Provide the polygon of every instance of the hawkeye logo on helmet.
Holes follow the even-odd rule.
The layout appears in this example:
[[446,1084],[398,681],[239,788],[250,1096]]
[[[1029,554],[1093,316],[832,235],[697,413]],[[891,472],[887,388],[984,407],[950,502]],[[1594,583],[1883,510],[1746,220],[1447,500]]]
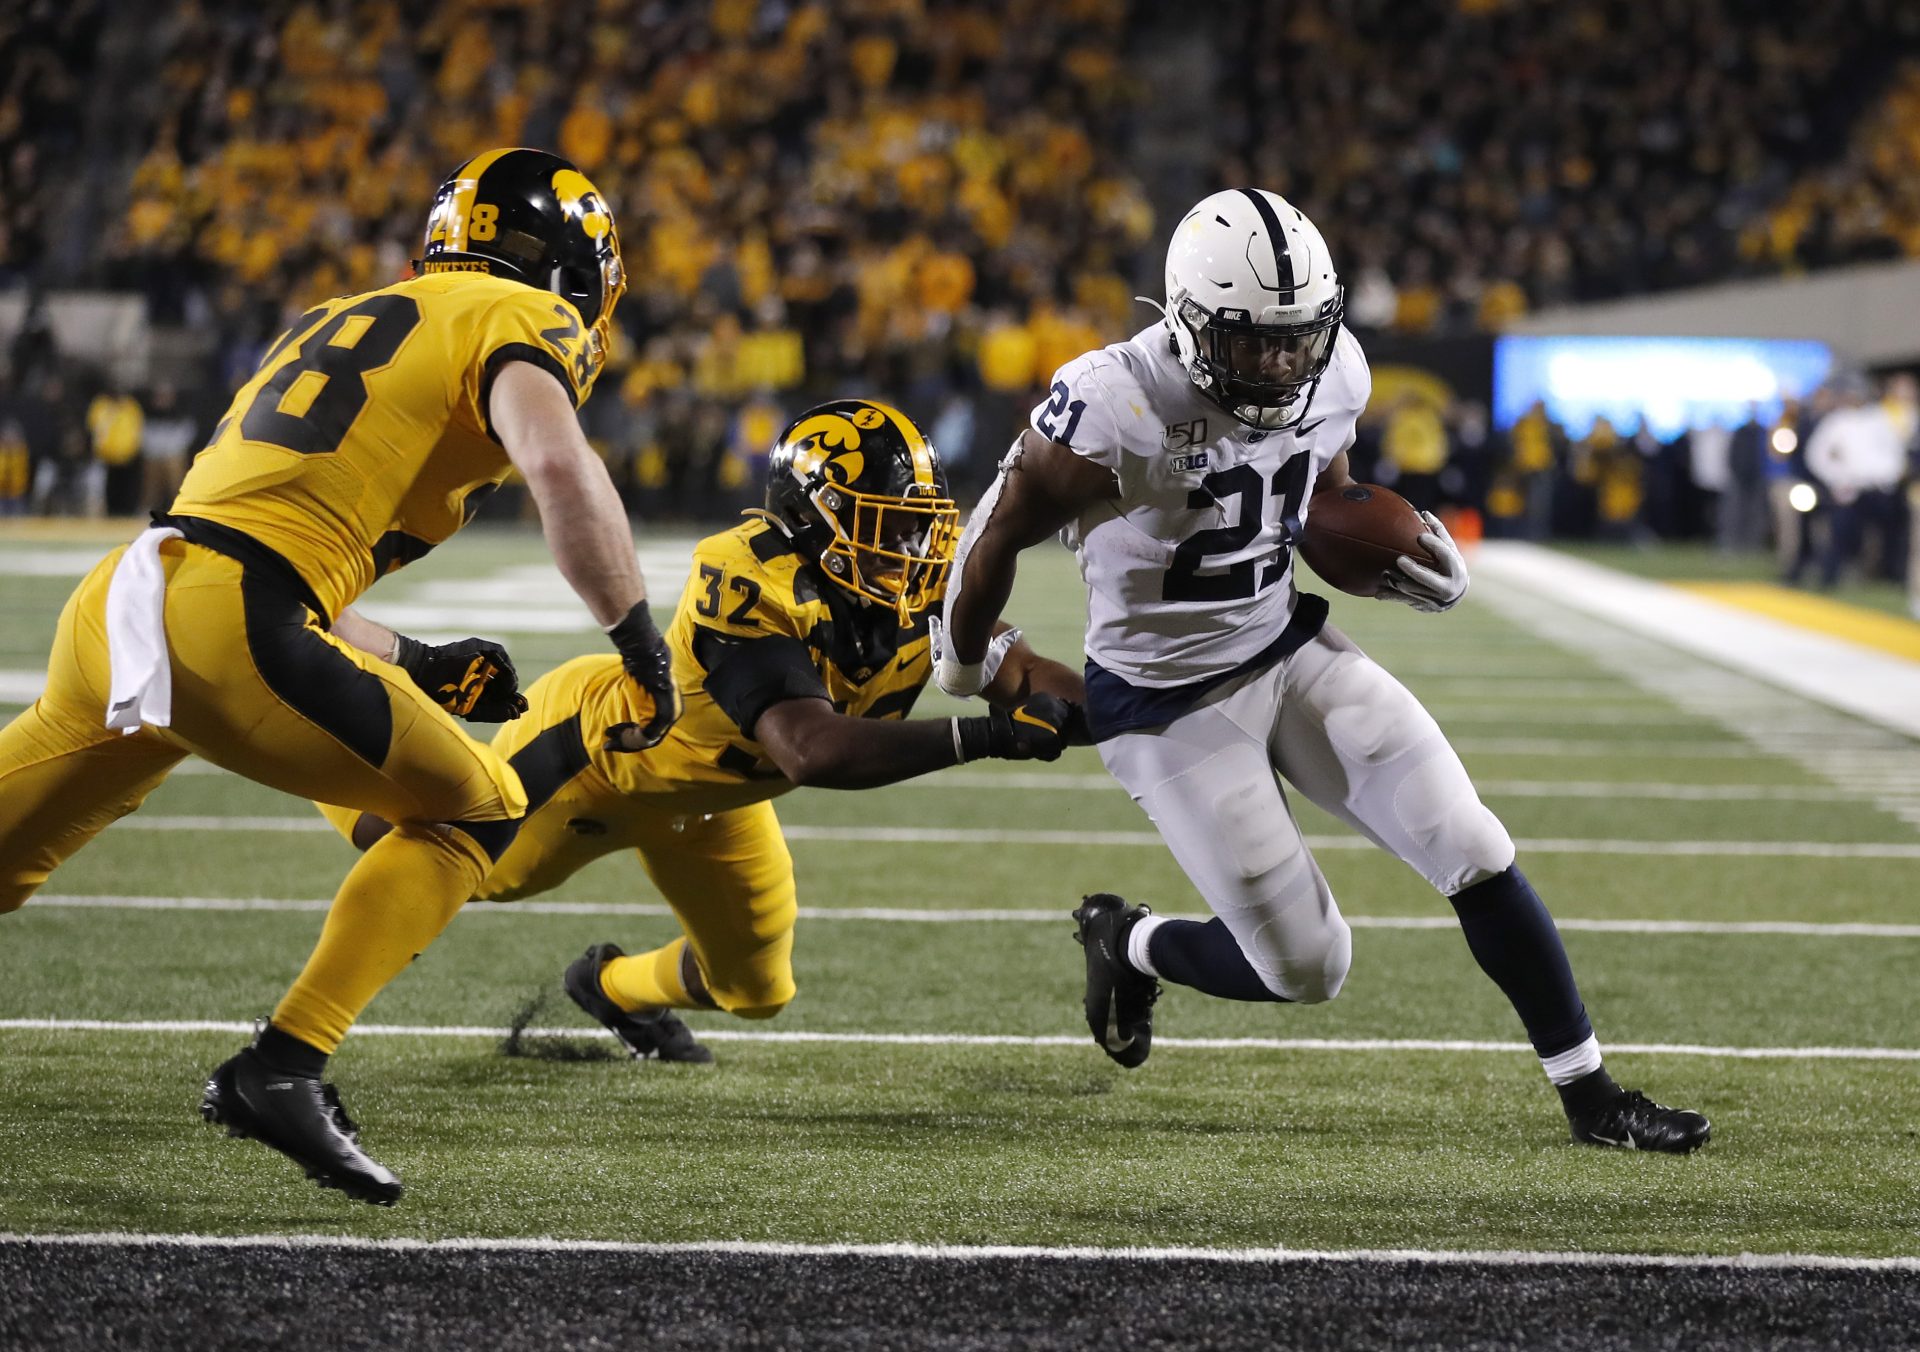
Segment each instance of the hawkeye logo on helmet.
[[865,469],[864,454],[859,450],[862,426],[869,430],[881,426],[885,419],[877,409],[861,408],[849,416],[837,413],[823,413],[807,419],[791,430],[787,441],[797,447],[792,463],[795,471],[805,478],[824,468],[825,475],[842,483],[852,483]]
[[578,216],[583,230],[590,239],[599,240],[612,229],[612,219],[604,206],[602,196],[587,177],[576,169],[567,168],[554,171],[550,184],[564,211],[570,216]]

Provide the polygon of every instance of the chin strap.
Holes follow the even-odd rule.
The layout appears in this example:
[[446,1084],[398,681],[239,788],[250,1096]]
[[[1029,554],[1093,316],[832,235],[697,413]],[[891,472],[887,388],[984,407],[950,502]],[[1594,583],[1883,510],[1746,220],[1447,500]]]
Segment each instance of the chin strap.
[[[943,609],[944,629],[951,630],[955,605],[962,589],[966,563],[972,547],[990,518],[1003,489],[1007,474],[1017,465],[1023,452],[1024,431],[1017,436],[999,464],[999,472],[974,509],[957,547],[955,557],[948,574],[948,584]],[[948,694],[962,699],[977,694],[991,678],[985,662],[965,663],[954,658],[951,643],[942,643],[935,664],[934,678],[939,687]]]

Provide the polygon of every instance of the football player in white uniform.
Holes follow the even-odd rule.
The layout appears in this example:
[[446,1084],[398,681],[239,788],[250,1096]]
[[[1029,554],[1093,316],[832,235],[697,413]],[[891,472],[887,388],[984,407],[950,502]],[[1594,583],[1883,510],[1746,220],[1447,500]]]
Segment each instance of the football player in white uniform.
[[[1350,931],[1290,812],[1280,779],[1415,869],[1453,902],[1473,956],[1513,1003],[1582,1143],[1683,1153],[1705,1144],[1711,1127],[1700,1113],[1663,1107],[1609,1078],[1553,919],[1515,864],[1515,847],[1433,719],[1401,684],[1328,623],[1325,600],[1295,591],[1292,550],[1313,493],[1350,482],[1346,453],[1371,386],[1359,343],[1342,326],[1343,292],[1320,232],[1279,195],[1240,188],[1207,196],[1177,226],[1167,254],[1164,322],[1064,365],[965,530],[949,591],[937,683],[958,697],[976,692],[992,628],[1011,591],[1018,553],[1059,531],[1076,553],[1089,595],[1085,713],[1108,770],[1146,811],[1215,917],[1205,923],[1165,918],[1110,895],[1089,896],[1075,913],[1088,967],[1086,1012],[1096,1040],[1122,1066],[1146,1060],[1159,979],[1237,1000],[1315,1003],[1337,995],[1350,964]],[[1468,589],[1466,566],[1441,522],[1428,516],[1427,563],[1403,557],[1382,594],[1428,612],[1452,608]]]

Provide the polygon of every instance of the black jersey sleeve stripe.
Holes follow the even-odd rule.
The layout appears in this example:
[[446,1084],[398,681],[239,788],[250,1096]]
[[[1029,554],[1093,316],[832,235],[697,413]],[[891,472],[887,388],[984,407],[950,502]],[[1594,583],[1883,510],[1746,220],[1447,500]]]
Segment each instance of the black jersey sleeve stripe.
[[499,438],[491,423],[490,408],[491,388],[501,368],[510,362],[523,361],[534,365],[554,376],[566,391],[570,400],[577,408],[582,400],[565,365],[555,355],[543,348],[527,343],[511,342],[497,347],[486,357],[479,389],[479,411],[487,435],[497,443]]
[[1242,188],[1241,192],[1250,199],[1267,230],[1273,251],[1279,290],[1279,303],[1289,305],[1295,302],[1296,292],[1285,232],[1274,209],[1265,196],[1257,190]]

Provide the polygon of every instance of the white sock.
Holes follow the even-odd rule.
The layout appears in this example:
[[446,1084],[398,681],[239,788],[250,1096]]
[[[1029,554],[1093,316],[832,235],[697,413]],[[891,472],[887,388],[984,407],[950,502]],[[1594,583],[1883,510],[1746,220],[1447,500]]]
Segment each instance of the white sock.
[[1543,1068],[1551,1082],[1556,1085],[1568,1084],[1601,1067],[1602,1057],[1597,1037],[1590,1035],[1585,1041],[1564,1052],[1541,1058]]
[[1158,978],[1159,974],[1151,962],[1148,946],[1152,933],[1168,918],[1149,914],[1138,919],[1129,930],[1125,958],[1129,965],[1142,974]]

